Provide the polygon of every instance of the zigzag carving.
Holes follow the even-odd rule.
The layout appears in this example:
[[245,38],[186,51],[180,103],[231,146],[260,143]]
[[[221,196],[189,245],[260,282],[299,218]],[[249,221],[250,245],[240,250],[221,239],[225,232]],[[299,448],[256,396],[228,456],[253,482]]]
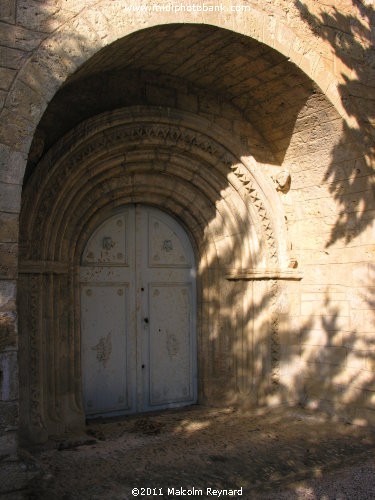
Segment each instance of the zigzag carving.
[[244,168],[239,165],[232,165],[231,168],[233,172],[242,183],[251,200],[252,203],[256,208],[261,221],[262,226],[265,233],[271,262],[276,265],[278,264],[277,247],[271,223],[265,207],[251,178],[249,175],[248,171],[244,171]]

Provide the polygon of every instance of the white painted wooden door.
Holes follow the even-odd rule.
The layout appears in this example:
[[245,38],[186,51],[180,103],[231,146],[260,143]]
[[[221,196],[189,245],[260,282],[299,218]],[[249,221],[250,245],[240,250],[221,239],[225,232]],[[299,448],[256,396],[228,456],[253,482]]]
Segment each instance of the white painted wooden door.
[[101,224],[90,237],[83,253],[80,271],[81,291],[81,351],[83,394],[86,416],[125,414],[186,405],[196,402],[196,354],[195,321],[196,311],[194,254],[189,238],[179,223],[167,214],[155,208],[141,205],[132,205],[125,208]]

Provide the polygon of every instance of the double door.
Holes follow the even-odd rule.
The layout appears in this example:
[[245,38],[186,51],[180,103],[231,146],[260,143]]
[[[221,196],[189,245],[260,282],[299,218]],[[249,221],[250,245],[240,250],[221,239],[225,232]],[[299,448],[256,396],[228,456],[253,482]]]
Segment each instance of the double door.
[[192,404],[196,401],[196,349],[195,326],[196,309],[194,253],[189,239],[184,229],[174,218],[155,208],[142,205],[129,205],[106,220],[94,231],[87,243],[82,256],[80,271],[81,293],[81,358],[84,408],[87,416],[113,415],[149,411]]

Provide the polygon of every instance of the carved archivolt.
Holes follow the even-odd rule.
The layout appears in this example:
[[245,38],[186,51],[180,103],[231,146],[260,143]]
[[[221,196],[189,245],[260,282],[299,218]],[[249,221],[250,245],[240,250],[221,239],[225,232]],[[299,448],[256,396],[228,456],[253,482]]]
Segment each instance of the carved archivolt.
[[[29,382],[24,387],[24,398],[31,408],[26,426],[30,435],[35,429],[47,427],[49,433],[83,421],[80,391],[80,329],[77,272],[82,252],[88,237],[101,220],[117,208],[128,203],[144,203],[158,206],[179,218],[190,232],[198,263],[198,340],[202,358],[199,362],[201,399],[209,399],[218,392],[222,396],[236,386],[234,366],[239,355],[236,336],[251,339],[251,322],[238,318],[251,316],[251,301],[246,300],[246,306],[231,302],[238,290],[226,294],[221,284],[231,272],[234,279],[241,279],[241,271],[248,269],[257,270],[280,269],[287,261],[283,222],[277,193],[249,155],[245,156],[239,145],[222,130],[201,117],[176,111],[137,107],[120,110],[95,117],[80,125],[55,145],[39,164],[24,190],[21,218],[20,287],[21,318],[20,325],[25,369],[30,372]],[[277,381],[277,324],[273,322],[271,336],[272,350],[273,380]],[[247,370],[251,378],[251,355],[241,369],[242,375]],[[44,281],[44,292],[38,284],[41,276],[52,276]],[[45,383],[52,371],[56,375],[50,383]],[[97,347],[98,355],[102,352],[104,344]],[[47,297],[54,297],[53,303],[48,303]],[[64,310],[65,317],[57,317]]]
[[[244,164],[235,154],[235,147],[224,135],[223,131],[216,133],[216,127],[209,125],[202,119],[197,120],[194,115],[177,113],[175,118],[170,112],[168,117],[162,116],[159,110],[154,114],[148,110],[138,109],[138,112],[126,110],[106,114],[90,120],[70,134],[46,155],[26,189],[24,200],[24,212],[30,208],[27,224],[29,228],[33,227],[33,239],[39,242],[44,234],[48,223],[56,224],[49,216],[54,209],[68,209],[64,204],[64,192],[73,190],[79,187],[83,177],[87,183],[87,173],[102,175],[102,182],[106,180],[105,171],[110,177],[114,172],[114,168],[107,169],[102,165],[103,158],[107,163],[110,159],[117,168],[116,176],[129,173],[128,183],[135,172],[131,162],[155,163],[158,161],[173,164],[173,158],[163,157],[160,151],[173,151],[177,164],[179,159],[191,159],[190,172],[198,182],[201,169],[202,173],[202,182],[211,182],[210,188],[217,190],[214,194],[207,192],[207,198],[214,202],[215,195],[220,199],[217,189],[230,188],[247,204],[252,212],[252,230],[257,230],[257,239],[262,242],[263,261],[262,267],[279,265],[279,255],[285,251],[281,248],[283,243],[279,227],[275,227],[275,214],[269,212],[277,203],[277,196],[273,201],[269,199],[271,193],[265,177],[261,183],[262,173],[256,171],[256,163],[250,156]],[[29,254],[26,258],[32,260],[40,258],[37,254],[41,249],[39,244],[39,250],[35,249],[35,256]],[[254,263],[259,264],[259,248],[256,255]],[[38,194],[36,199],[27,194],[31,191]],[[54,252],[51,248],[44,247],[43,252]],[[96,161],[97,173],[91,163]],[[211,172],[212,178],[208,180],[207,171]],[[50,260],[61,260],[54,255]],[[138,149],[136,155],[134,149],[135,145]],[[268,192],[263,192],[266,185]],[[277,213],[277,207],[272,209]]]

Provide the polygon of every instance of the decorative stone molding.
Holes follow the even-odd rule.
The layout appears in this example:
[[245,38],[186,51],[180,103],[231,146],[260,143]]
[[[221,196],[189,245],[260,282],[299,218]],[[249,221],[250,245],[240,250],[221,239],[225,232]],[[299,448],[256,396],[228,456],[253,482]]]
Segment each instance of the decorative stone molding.
[[280,292],[280,287],[277,280],[272,280],[270,284],[272,297],[271,302],[270,314],[271,342],[271,392],[275,392],[279,384],[280,376],[280,349],[279,326],[279,315],[277,309],[277,302]]
[[303,277],[302,273],[298,271],[289,269],[276,269],[232,269],[226,273],[226,279],[231,280],[301,280]]
[[231,168],[244,187],[249,196],[251,203],[257,211],[264,231],[269,249],[269,253],[272,264],[277,265],[278,263],[278,255],[274,232],[269,215],[254,182],[246,169],[241,165],[231,165]]
[[[45,172],[45,177],[37,176],[28,188],[33,190],[42,189],[48,191],[39,204],[36,218],[33,222],[34,230],[38,232],[34,240],[42,239],[44,230],[44,220],[50,209],[51,202],[58,198],[63,188],[65,180],[74,174],[79,166],[84,164],[104,150],[115,151],[119,148],[125,153],[132,144],[141,142],[150,146],[156,142],[162,147],[168,147],[172,145],[180,151],[196,154],[200,150],[206,160],[215,162],[216,168],[220,170],[222,175],[227,169],[231,170],[246,192],[252,207],[258,213],[258,220],[256,226],[260,225],[260,236],[267,245],[270,262],[274,266],[279,265],[279,242],[275,232],[275,225],[272,221],[273,216],[267,207],[273,203],[265,204],[265,195],[262,188],[258,184],[259,179],[254,177],[254,169],[250,169],[239,161],[230,149],[234,150],[233,144],[225,145],[220,144],[211,137],[203,134],[198,130],[190,129],[195,123],[190,123],[190,114],[186,113],[187,119],[182,121],[180,112],[176,121],[171,113],[168,124],[162,123],[142,123],[143,119],[150,121],[160,120],[160,110],[157,116],[150,115],[145,117],[141,111],[137,117],[135,112],[127,114],[124,109],[123,114],[123,120],[114,113],[107,114],[109,119],[108,128],[102,133],[104,117],[89,120],[90,125],[85,127],[86,134],[82,134],[83,130],[78,132],[75,137],[80,137],[78,144],[71,153],[66,156],[61,144],[47,155],[41,163],[45,165],[56,165],[52,172]],[[69,144],[72,139],[68,133],[65,150],[69,152]],[[38,255],[29,256],[33,261]],[[213,135],[216,127],[211,127]]]
[[30,404],[31,422],[34,427],[41,428],[43,427],[42,407],[42,386],[40,378],[40,358],[41,354],[39,346],[40,338],[39,311],[40,306],[39,302],[40,298],[40,281],[38,276],[32,276],[29,281],[29,286],[27,290],[29,297],[29,340],[30,364],[29,368],[30,380]]

